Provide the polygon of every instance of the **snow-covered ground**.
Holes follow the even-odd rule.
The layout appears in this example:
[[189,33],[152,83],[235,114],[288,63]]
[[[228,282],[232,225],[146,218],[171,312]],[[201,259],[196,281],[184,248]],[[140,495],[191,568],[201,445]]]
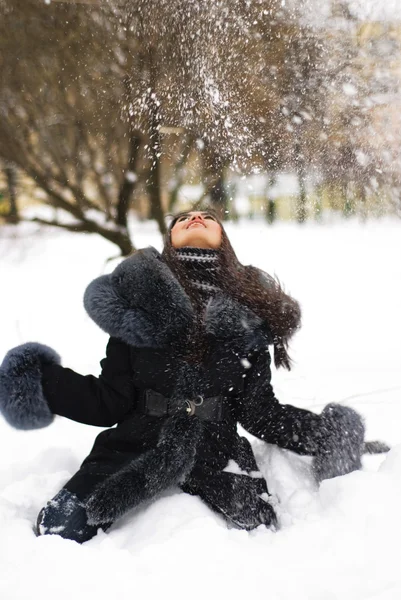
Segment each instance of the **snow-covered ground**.
[[[58,418],[48,429],[19,433],[0,421],[0,600],[40,598],[44,600],[161,598],[188,599],[220,598],[260,600],[399,600],[401,596],[401,260],[401,222],[388,220],[360,225],[355,222],[305,225],[282,224],[269,228],[259,221],[227,226],[241,262],[252,263],[278,275],[286,288],[303,303],[303,328],[293,343],[294,370],[274,373],[273,383],[279,400],[319,411],[330,401],[342,402],[359,410],[365,417],[369,439],[382,439],[395,446],[388,456],[366,457],[363,471],[325,482],[317,490],[309,473],[309,460],[255,441],[255,450],[271,490],[275,494],[282,529],[276,533],[261,528],[251,533],[230,529],[197,498],[174,491],[116,523],[107,534],[102,533],[82,546],[55,536],[35,537],[31,527],[39,510],[77,470],[99,430]],[[82,305],[82,294],[89,281],[117,263],[104,261],[117,253],[112,245],[98,237],[38,228],[32,225],[14,231],[4,226],[0,230],[1,313],[0,359],[10,347],[29,340],[43,342],[57,349],[65,364],[83,373],[98,373],[107,337],[87,318]],[[160,249],[162,243],[152,224],[133,224],[136,246],[154,245]]]

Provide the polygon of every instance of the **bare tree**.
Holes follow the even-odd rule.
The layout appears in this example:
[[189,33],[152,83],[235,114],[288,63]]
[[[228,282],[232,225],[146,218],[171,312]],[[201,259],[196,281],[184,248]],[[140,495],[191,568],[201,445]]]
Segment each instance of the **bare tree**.
[[[256,168],[273,175],[286,167],[296,170],[299,181],[298,221],[306,219],[306,178],[310,170],[317,170],[328,182],[337,178],[358,183],[358,190],[365,190],[364,182],[373,175],[363,164],[361,149],[366,147],[371,115],[338,96],[338,86],[346,83],[351,71],[347,63],[352,53],[343,52],[344,44],[331,30],[307,28],[277,0],[205,0],[201,2],[146,0],[72,0],[45,5],[37,0],[0,0],[0,52],[8,61],[0,61],[0,156],[25,172],[46,194],[46,202],[63,210],[49,223],[72,230],[96,232],[118,245],[123,254],[129,253],[133,246],[128,227],[128,214],[132,203],[144,195],[148,198],[149,216],[156,219],[161,233],[165,232],[164,208],[174,209],[182,182],[191,182],[191,173],[205,184],[204,197],[226,212],[230,210],[225,177],[228,168],[246,173]],[[364,117],[356,127],[358,110]],[[347,160],[351,146],[354,160]],[[274,218],[272,205],[267,212]]]
[[133,248],[127,228],[128,199],[134,183],[126,177],[136,165],[138,148],[140,141],[128,122],[121,118],[120,100],[125,94],[123,72],[117,60],[110,66],[110,59],[115,57],[117,49],[106,41],[113,36],[112,25],[97,11],[90,10],[84,6],[38,6],[37,2],[16,0],[16,2],[3,2],[1,25],[1,51],[9,57],[0,66],[1,89],[0,96],[0,156],[19,166],[46,194],[46,202],[68,213],[73,219],[55,219],[46,223],[71,230],[98,233],[118,246],[123,254],[128,254]]

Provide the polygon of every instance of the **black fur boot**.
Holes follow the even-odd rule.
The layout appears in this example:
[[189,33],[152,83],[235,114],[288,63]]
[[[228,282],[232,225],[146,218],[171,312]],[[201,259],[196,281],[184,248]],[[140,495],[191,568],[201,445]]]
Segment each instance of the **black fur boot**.
[[[63,488],[39,513],[34,531],[37,536],[44,535],[58,535],[66,539],[82,543],[87,541],[96,535],[99,526],[88,525],[88,519],[84,503],[78,499],[76,495]],[[103,524],[101,529],[106,530],[111,524]]]

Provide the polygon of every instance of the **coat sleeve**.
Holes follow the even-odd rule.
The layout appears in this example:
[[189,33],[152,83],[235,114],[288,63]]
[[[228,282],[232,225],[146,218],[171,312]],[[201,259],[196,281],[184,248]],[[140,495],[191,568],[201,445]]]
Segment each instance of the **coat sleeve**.
[[244,393],[238,402],[237,415],[237,420],[249,433],[266,442],[297,453],[301,455],[309,455],[314,456],[320,445],[319,443],[322,432],[322,420],[321,416],[310,411],[286,404],[280,404],[275,395],[270,380],[270,370],[263,369],[254,364],[247,375]]
[[92,375],[83,376],[68,368],[63,367],[57,364],[49,364],[43,367],[42,383],[43,393],[52,413],[62,416],[81,423],[103,427],[109,427],[121,420],[132,408],[135,401],[131,370],[129,346],[115,338],[110,338],[106,352],[106,356],[101,362],[102,372],[98,378]]
[[318,430],[322,424],[320,416],[310,411],[286,404],[280,404],[272,392],[272,396],[263,396],[250,402],[244,398],[241,402],[241,406],[238,417],[238,421],[251,434],[266,442],[297,453],[301,455],[315,455],[318,448]]

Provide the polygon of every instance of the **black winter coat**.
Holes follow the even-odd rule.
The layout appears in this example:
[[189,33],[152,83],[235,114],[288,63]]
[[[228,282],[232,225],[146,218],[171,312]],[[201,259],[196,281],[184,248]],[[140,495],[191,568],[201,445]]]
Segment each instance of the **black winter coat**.
[[[109,428],[99,434],[90,454],[66,487],[84,501],[111,476],[158,446],[168,418],[144,414],[143,403],[144,391],[150,389],[175,400],[224,396],[222,421],[212,422],[185,415],[189,423],[197,421],[196,446],[191,446],[185,476],[177,479],[184,490],[201,496],[213,507],[235,521],[252,520],[256,515],[237,517],[233,493],[240,486],[250,505],[248,493],[259,499],[267,489],[259,474],[252,477],[257,468],[250,445],[237,431],[238,422],[250,433],[265,441],[301,454],[314,455],[319,437],[320,415],[288,405],[281,405],[275,397],[271,384],[269,346],[272,342],[269,326],[248,309],[222,294],[217,295],[208,304],[204,320],[207,350],[201,365],[187,359],[195,315],[187,294],[154,248],[148,248],[123,261],[111,275],[101,276],[90,284],[85,294],[85,307],[91,317],[110,337],[100,377],[83,376],[56,364],[48,364],[43,369],[43,392],[52,412],[82,423]],[[229,473],[225,470],[230,460],[238,464],[240,474]],[[264,521],[257,506],[256,525]],[[185,445],[177,449],[177,454],[185,454]],[[249,529],[254,523],[238,523]],[[112,515],[117,516],[123,512],[121,508]]]

